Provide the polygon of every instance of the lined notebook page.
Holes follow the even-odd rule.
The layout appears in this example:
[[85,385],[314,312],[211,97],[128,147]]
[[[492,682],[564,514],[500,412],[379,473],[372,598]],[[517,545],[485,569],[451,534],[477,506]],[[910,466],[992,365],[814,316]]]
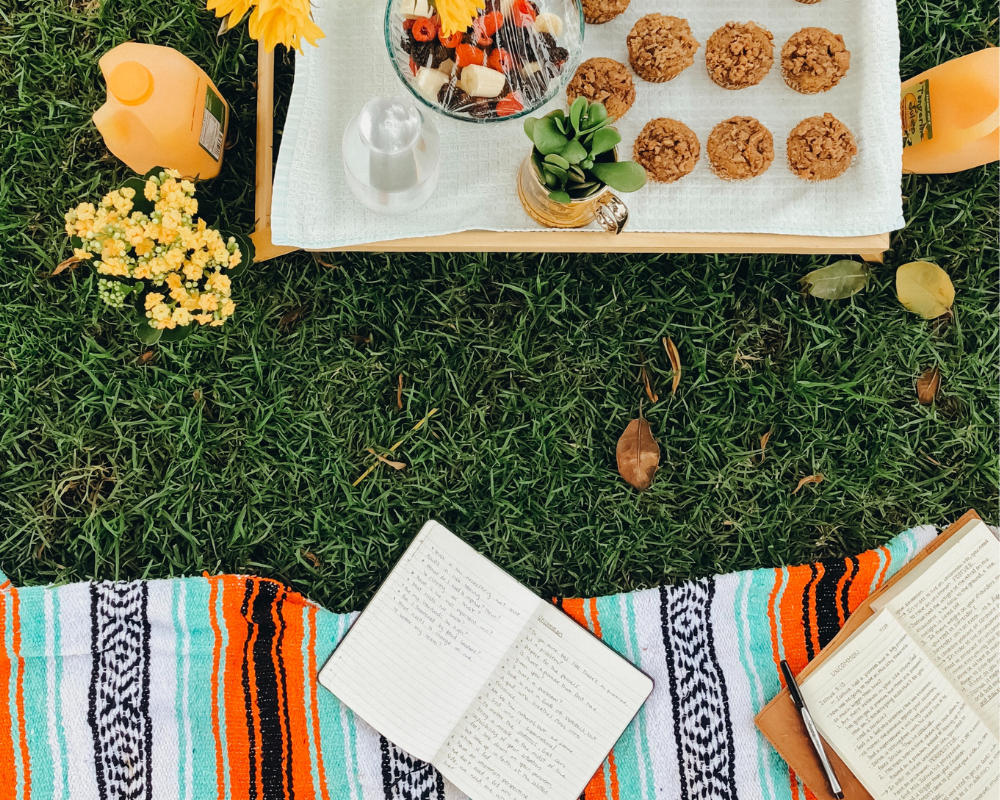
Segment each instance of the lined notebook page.
[[319,681],[365,721],[404,750],[422,760],[431,761],[539,604],[536,596],[437,523],[428,522],[319,674]]
[[572,800],[578,796],[651,691],[653,681],[602,644],[569,617],[542,601],[518,639],[478,694],[471,708],[446,742],[435,762],[445,776],[472,797],[512,800]]
[[802,694],[822,734],[873,796],[889,800],[995,800],[1000,782],[1000,753],[996,737],[892,615],[883,610],[869,621],[831,657],[822,662],[801,685]]
[[888,598],[881,598],[879,606],[887,609],[900,623],[981,717],[993,734],[1000,737],[1000,627],[1000,543],[981,521],[959,535],[943,554],[919,573],[919,577],[894,590]]

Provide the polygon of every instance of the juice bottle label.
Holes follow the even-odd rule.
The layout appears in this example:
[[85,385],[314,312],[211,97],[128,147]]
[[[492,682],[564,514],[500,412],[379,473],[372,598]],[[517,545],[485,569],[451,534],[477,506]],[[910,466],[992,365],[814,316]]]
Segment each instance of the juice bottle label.
[[931,114],[929,80],[925,80],[905,90],[901,103],[901,114],[903,133],[903,147],[909,147],[933,138]]
[[221,160],[224,142],[225,120],[225,104],[210,86],[206,88],[205,105],[199,140],[199,145],[217,161]]

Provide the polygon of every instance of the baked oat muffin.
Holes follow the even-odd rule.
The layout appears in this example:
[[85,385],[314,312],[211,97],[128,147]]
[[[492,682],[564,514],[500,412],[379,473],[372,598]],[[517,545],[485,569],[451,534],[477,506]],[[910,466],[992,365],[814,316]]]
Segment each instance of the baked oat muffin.
[[788,166],[797,177],[811,181],[829,180],[838,177],[850,167],[858,149],[851,131],[830,113],[805,119],[792,129],[787,141]]
[[619,16],[628,8],[630,0],[582,0],[582,4],[585,21],[591,24],[600,24],[605,23]]
[[693,36],[686,19],[654,13],[640,18],[635,24],[627,37],[630,64],[640,78],[652,82],[663,82],[673,79],[693,63],[695,53],[700,45]]
[[782,74],[787,85],[802,94],[813,94],[828,91],[844,77],[850,67],[850,53],[846,47],[842,36],[820,27],[806,27],[791,36],[781,49],[781,64]]
[[721,122],[713,128],[707,141],[706,150],[713,172],[719,177],[725,180],[741,180],[756,177],[764,173],[772,165],[774,158],[773,139],[769,130],[755,118],[737,116]]
[[651,180],[663,183],[673,183],[691,172],[694,168],[700,156],[700,145],[696,135],[688,126],[676,120],[667,118],[656,118],[647,123],[635,141],[633,151],[633,160],[643,166]]
[[618,120],[627,112],[634,102],[636,94],[633,81],[626,65],[609,58],[598,57],[586,60],[578,68],[567,86],[567,97],[569,106],[579,97],[585,97],[588,101],[603,103],[610,117]]
[[751,21],[744,24],[729,21],[713,33],[706,44],[706,64],[709,75],[716,84],[726,89],[737,90],[758,84],[767,75],[773,64],[773,38],[771,32]]

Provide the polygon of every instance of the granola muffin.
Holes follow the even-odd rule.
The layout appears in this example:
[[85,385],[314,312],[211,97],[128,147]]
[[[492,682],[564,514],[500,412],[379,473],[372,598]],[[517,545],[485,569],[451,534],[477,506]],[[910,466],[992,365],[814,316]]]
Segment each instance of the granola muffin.
[[630,64],[640,78],[652,82],[663,82],[673,79],[693,63],[695,53],[699,46],[693,35],[686,19],[654,13],[640,18],[635,24],[627,37]]
[[635,141],[633,151],[633,160],[643,166],[651,180],[662,183],[672,183],[682,178],[693,170],[700,156],[700,145],[696,135],[690,128],[677,120],[666,118],[656,118],[647,123]]
[[850,67],[850,53],[846,47],[842,36],[820,27],[806,27],[791,36],[781,49],[781,64],[782,74],[787,85],[802,94],[813,94],[828,91],[844,77]]
[[792,129],[787,141],[788,166],[796,176],[805,180],[818,181],[833,179],[841,175],[850,167],[858,149],[851,131],[830,113],[805,119]]
[[725,89],[736,90],[759,84],[773,66],[773,37],[769,31],[751,21],[744,24],[729,21],[713,33],[706,44],[706,64],[709,75],[716,84]]
[[569,106],[581,95],[591,102],[602,102],[611,118],[619,119],[631,108],[636,96],[635,87],[630,73],[624,64],[609,58],[598,57],[586,60],[577,69],[566,90]]
[[737,116],[721,122],[713,128],[707,141],[706,150],[713,172],[719,177],[725,180],[741,180],[756,177],[764,173],[772,165],[774,158],[773,139],[770,131],[755,118]]
[[591,24],[600,24],[605,23],[619,16],[628,8],[630,0],[582,0],[582,4],[585,21]]

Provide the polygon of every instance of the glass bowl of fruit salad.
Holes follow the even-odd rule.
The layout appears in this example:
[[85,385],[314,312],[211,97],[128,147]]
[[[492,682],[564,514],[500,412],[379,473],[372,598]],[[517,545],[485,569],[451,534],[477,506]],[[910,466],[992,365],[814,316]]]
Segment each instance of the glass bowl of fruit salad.
[[[557,95],[572,76],[581,59],[585,24],[580,0],[388,0],[385,18],[385,39],[391,61],[401,81],[420,103],[443,115],[467,122],[486,123],[515,119],[533,112]],[[447,36],[438,9],[439,2],[446,18],[456,5],[468,8],[470,25]]]

